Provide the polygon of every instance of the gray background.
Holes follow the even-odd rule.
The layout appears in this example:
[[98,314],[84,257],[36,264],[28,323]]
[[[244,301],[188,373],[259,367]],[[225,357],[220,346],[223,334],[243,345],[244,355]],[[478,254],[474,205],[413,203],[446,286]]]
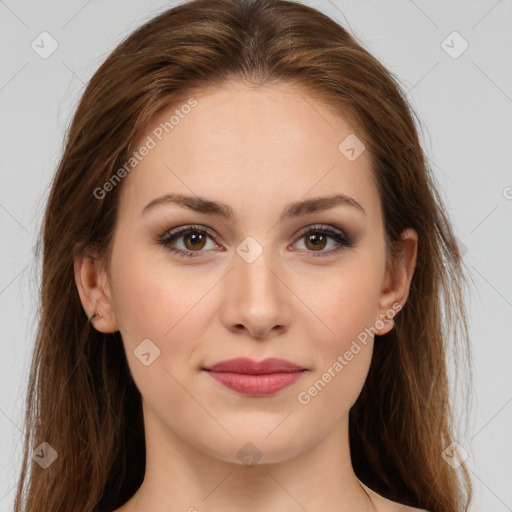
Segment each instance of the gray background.
[[[510,320],[512,316],[512,174],[510,166],[512,131],[512,0],[428,2],[424,0],[368,1],[334,1],[308,2],[341,22],[399,78],[422,122],[423,141],[446,201],[473,283],[468,295],[475,379],[473,408],[468,411],[469,427],[457,440],[469,454],[468,462],[475,485],[474,511],[497,512],[512,511],[512,389]],[[0,144],[0,227],[1,231],[0,264],[0,512],[12,509],[22,450],[24,396],[37,310],[38,269],[33,250],[48,189],[60,155],[65,127],[85,84],[113,47],[138,25],[175,3],[159,1],[126,1],[74,0],[65,2],[0,0]],[[30,45],[45,30],[59,43],[56,51],[44,60]],[[470,47],[456,58],[466,40]],[[463,39],[450,35],[455,30]]]

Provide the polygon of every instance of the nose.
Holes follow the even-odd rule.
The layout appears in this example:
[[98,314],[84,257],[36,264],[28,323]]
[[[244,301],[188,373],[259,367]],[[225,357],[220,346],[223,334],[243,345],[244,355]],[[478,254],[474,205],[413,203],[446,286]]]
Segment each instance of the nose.
[[224,298],[221,310],[221,320],[227,329],[236,333],[245,333],[254,338],[268,338],[288,331],[291,319],[291,311],[290,302],[292,295],[286,284],[283,271],[280,267],[265,257],[265,250],[255,261],[248,263],[243,258],[236,256],[233,269],[228,274],[224,282]]

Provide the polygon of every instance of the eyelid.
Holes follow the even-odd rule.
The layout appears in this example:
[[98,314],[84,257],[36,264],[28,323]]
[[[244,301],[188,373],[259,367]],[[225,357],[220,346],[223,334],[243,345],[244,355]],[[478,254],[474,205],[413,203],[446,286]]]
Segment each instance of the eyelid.
[[[217,238],[219,237],[215,231],[208,227],[203,225],[193,224],[184,225],[173,228],[166,229],[163,234],[157,237],[157,241],[162,245],[167,246],[172,240],[181,238],[184,235],[191,232],[198,232],[206,235],[211,239],[218,245]],[[198,253],[208,251],[187,251]],[[177,252],[183,251],[184,252],[188,252],[183,250],[177,250]]]
[[[184,225],[173,228],[166,229],[163,234],[158,238],[163,239],[172,235],[173,236],[195,230],[207,233],[211,238],[215,239],[219,237],[216,231],[204,225],[194,224]],[[315,229],[328,231],[344,237],[348,241],[352,238],[343,230],[329,224],[317,224],[308,225],[300,229],[294,236],[294,241],[309,232]]]
[[329,224],[311,224],[301,229],[297,234],[294,240],[293,244],[302,239],[306,235],[311,232],[319,232],[325,234],[336,242],[335,248],[325,251],[305,251],[310,257],[326,257],[337,253],[344,249],[350,248],[356,246],[356,237],[350,235],[344,230]]
[[[336,242],[335,247],[325,251],[304,251],[308,256],[315,257],[324,257],[336,254],[340,251],[354,246],[357,238],[349,235],[344,230],[329,224],[318,224],[311,224],[304,227],[295,234],[292,244],[293,245],[307,234],[311,232],[321,232]],[[168,229],[156,240],[170,252],[185,258],[202,257],[201,253],[207,253],[212,250],[187,250],[170,247],[171,242],[185,234],[196,231],[205,235],[217,244],[217,233],[207,226],[194,224],[190,224]],[[294,248],[293,251],[298,251]]]
[[295,240],[296,240],[311,231],[324,231],[342,236],[348,240],[349,238],[344,231],[329,224],[312,224],[300,229],[295,236]]
[[212,239],[216,239],[218,236],[216,232],[210,228],[206,226],[202,225],[191,224],[189,225],[184,225],[173,228],[166,229],[163,234],[159,238],[160,240],[168,238],[172,236],[174,237],[183,233],[187,233],[193,231],[203,232],[209,235]]

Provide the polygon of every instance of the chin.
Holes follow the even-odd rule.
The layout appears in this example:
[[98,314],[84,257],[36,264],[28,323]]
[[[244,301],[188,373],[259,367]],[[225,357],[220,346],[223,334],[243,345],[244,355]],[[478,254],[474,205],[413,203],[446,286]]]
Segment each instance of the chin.
[[304,438],[304,431],[300,438],[284,428],[279,432],[266,429],[263,435],[260,428],[252,430],[247,428],[232,437],[224,433],[215,437],[209,436],[201,442],[201,446],[195,446],[212,457],[225,462],[250,467],[255,465],[280,463],[288,461],[299,455],[313,446],[320,440],[315,437]]

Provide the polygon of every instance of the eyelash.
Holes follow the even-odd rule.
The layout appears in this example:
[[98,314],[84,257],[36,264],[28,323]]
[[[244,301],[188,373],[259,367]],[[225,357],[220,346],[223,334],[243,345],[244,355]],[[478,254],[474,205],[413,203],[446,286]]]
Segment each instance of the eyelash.
[[[185,234],[191,233],[195,233],[208,236],[214,240],[215,234],[211,229],[196,225],[189,225],[183,226],[172,231],[167,230],[156,240],[170,252],[185,258],[190,258],[199,257],[204,250],[191,251],[187,250],[177,249],[168,245]],[[300,231],[295,240],[298,241],[306,235],[313,233],[319,233],[335,240],[340,245],[337,249],[326,251],[320,251],[316,254],[313,254],[317,251],[306,251],[312,253],[311,257],[325,257],[337,253],[344,248],[349,248],[355,246],[355,239],[345,236],[343,232],[328,226],[322,225],[312,225]]]

